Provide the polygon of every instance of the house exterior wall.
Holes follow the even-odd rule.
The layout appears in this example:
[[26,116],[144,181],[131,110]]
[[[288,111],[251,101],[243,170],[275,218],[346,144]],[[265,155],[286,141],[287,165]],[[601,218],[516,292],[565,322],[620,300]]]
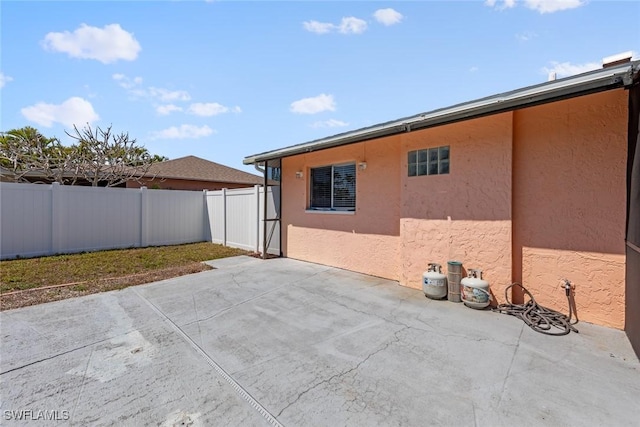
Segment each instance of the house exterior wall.
[[[398,250],[399,246],[400,180],[399,137],[390,137],[369,142],[361,143],[289,157],[282,159],[282,252],[288,257],[337,267],[394,280],[399,280]],[[367,163],[366,171],[356,170],[356,212],[350,213],[308,212],[310,168],[342,163],[363,161]],[[298,171],[303,171],[303,179],[295,178]]]
[[[283,252],[286,256],[396,280],[405,286],[421,289],[421,275],[430,261],[442,264],[446,272],[447,260],[460,260],[465,268],[481,268],[497,302],[504,302],[504,289],[515,281],[522,283],[541,305],[566,313],[568,309],[564,291],[560,287],[561,279],[568,278],[575,286],[576,309],[580,320],[618,328],[624,327],[626,173],[627,91],[615,90],[379,139],[294,156],[282,159],[282,200]],[[348,162],[367,162],[366,170],[357,172],[356,214],[305,213],[309,197],[309,168]],[[409,177],[407,173],[408,151],[447,145],[450,147],[450,174],[444,175]],[[303,179],[296,178],[296,171],[303,171]]]
[[580,320],[618,328],[624,328],[625,232],[626,193],[627,111],[628,92],[620,89],[530,108],[515,112],[514,121],[514,173],[513,177],[514,245],[514,280],[522,282],[540,304],[566,313],[568,309],[565,294],[559,287],[562,278],[569,279],[575,286],[575,300]]
[[[400,258],[401,284],[415,288],[422,288],[421,277],[429,262],[441,263],[445,272],[448,260],[457,260],[463,263],[463,268],[478,268],[483,270],[483,278],[489,281],[496,296],[502,298],[504,287],[511,283],[511,218],[512,112],[496,115],[404,134],[402,138],[401,221]],[[407,171],[407,155],[409,151],[446,145],[450,147],[450,174],[440,175],[409,177]]]
[[177,179],[157,179],[142,179],[140,183],[135,181],[129,181],[125,184],[127,188],[138,188],[145,186],[150,189],[184,190],[197,191],[207,190],[212,191],[219,190],[223,188],[231,189],[236,188],[242,188],[253,187],[254,184],[248,184],[230,183],[206,181],[201,181]]

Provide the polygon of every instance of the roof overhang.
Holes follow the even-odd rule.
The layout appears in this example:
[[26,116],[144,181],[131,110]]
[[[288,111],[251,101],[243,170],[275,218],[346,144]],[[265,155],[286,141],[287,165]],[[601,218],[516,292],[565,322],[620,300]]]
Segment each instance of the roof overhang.
[[519,89],[512,91],[392,121],[308,142],[245,157],[242,163],[247,164],[264,163],[264,161],[286,157],[379,138],[480,117],[524,108],[609,90],[629,87],[634,84],[640,69],[640,60],[598,70]]

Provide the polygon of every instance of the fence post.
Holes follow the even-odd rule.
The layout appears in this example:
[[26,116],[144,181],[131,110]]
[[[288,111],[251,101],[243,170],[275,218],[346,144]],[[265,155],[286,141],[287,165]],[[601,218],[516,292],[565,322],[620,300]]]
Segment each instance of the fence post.
[[64,191],[58,182],[51,183],[51,199],[52,203],[51,216],[51,254],[57,254],[62,252],[62,236],[65,234],[63,229],[63,197],[62,192]]
[[209,217],[208,197],[207,199],[208,189],[203,189],[203,210],[204,208],[203,215],[203,240],[211,243],[212,241],[211,223]]
[[254,193],[256,200],[256,248],[255,252],[260,254],[260,244],[261,230],[260,223],[261,225],[260,218],[261,214],[260,191],[260,185],[254,185]]
[[140,247],[144,247],[148,246],[148,227],[149,223],[148,218],[148,194],[146,185],[145,186],[140,187],[140,199],[141,203],[140,216]]
[[226,188],[222,188],[222,212],[223,234],[223,246],[227,246],[227,197]]

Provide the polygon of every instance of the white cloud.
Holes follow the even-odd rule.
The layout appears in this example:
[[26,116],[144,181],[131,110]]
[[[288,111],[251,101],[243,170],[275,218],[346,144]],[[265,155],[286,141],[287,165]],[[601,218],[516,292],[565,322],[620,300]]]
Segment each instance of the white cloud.
[[188,113],[199,116],[209,117],[228,112],[229,108],[218,103],[194,103],[189,106]]
[[7,83],[13,80],[13,78],[4,74],[3,72],[0,72],[0,88],[3,88],[6,84]]
[[121,28],[119,24],[113,24],[107,25],[102,28],[94,27],[83,24],[72,32],[67,31],[61,32],[51,32],[47,34],[42,42],[44,48],[51,51],[67,53],[71,57],[85,59],[94,59],[106,64],[122,60],[132,61],[136,59],[141,49],[140,45],[133,35]]
[[144,88],[139,86],[143,83],[142,77],[137,77],[131,78],[123,74],[117,73],[112,75],[112,77],[117,83],[120,86],[128,91],[130,95],[142,98],[152,98],[164,103],[167,103],[179,101],[187,101],[191,100],[191,96],[187,91],[181,90],[171,90],[163,88],[153,87]]
[[120,86],[126,89],[131,89],[141,84],[143,80],[142,77],[136,77],[132,79],[123,74],[112,74],[112,78],[117,81]]
[[358,18],[352,17],[346,17],[342,19],[338,29],[339,32],[345,34],[360,34],[367,30],[367,25],[366,21]]
[[181,101],[188,101],[192,98],[188,92],[181,90],[172,91],[162,88],[152,87],[148,87],[148,93],[151,97],[156,98],[162,102]]
[[480,69],[476,66],[472,66],[469,70],[469,72],[476,72]]
[[156,106],[156,112],[161,115],[168,115],[172,113],[172,112],[181,111],[183,110],[182,107],[177,106],[173,104],[165,104],[167,105],[162,105]]
[[328,119],[330,120],[322,121],[318,121],[312,124],[311,127],[316,128],[325,128],[344,127],[349,125],[349,123],[342,121],[334,119]]
[[547,13],[551,13],[559,11],[577,8],[585,4],[585,0],[524,0],[525,6],[530,9],[535,10],[542,14]]
[[515,5],[515,0],[486,0],[485,3],[486,6],[494,8],[494,7],[498,10],[503,10],[513,8]]
[[152,133],[152,139],[196,139],[208,136],[216,132],[207,125],[200,126],[184,124],[178,127],[173,126],[163,130]]
[[335,25],[330,23],[324,23],[316,21],[304,21],[303,24],[304,29],[311,32],[318,34],[325,34],[330,32],[335,29]]
[[530,31],[527,31],[516,34],[516,38],[521,41],[525,42],[529,41],[538,36],[535,32]]
[[343,17],[338,25],[331,23],[326,23],[315,21],[307,21],[303,22],[303,26],[307,31],[319,34],[325,34],[336,31],[343,34],[360,34],[367,30],[367,22],[361,19],[354,17]]
[[[540,14],[551,13],[564,10],[573,9],[582,6],[586,3],[586,0],[521,0],[526,8],[539,12]],[[499,10],[503,10],[512,8],[516,6],[516,0],[486,0],[484,4],[489,7]]]
[[60,123],[71,128],[74,124],[80,126],[86,123],[91,123],[99,119],[98,115],[94,110],[92,104],[88,101],[79,97],[72,97],[60,104],[49,104],[42,102],[21,109],[21,113],[25,118],[42,126],[51,127],[55,122]]
[[558,78],[560,78],[595,70],[601,68],[602,64],[599,62],[592,62],[581,64],[573,64],[569,62],[564,62],[560,63],[555,61],[551,61],[551,67],[543,67],[541,71],[546,74],[555,73]]
[[299,114],[314,114],[326,111],[335,111],[336,107],[335,102],[332,95],[320,94],[319,96],[306,98],[291,103],[290,110],[291,112]]
[[403,18],[402,14],[391,8],[384,9],[380,9],[375,11],[374,15],[373,15],[378,22],[386,26],[397,24],[401,22]]

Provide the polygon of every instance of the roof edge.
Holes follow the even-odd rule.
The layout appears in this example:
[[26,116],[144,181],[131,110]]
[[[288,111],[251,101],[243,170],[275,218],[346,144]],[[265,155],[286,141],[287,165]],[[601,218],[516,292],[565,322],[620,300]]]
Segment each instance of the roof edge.
[[634,84],[640,69],[640,61],[634,61],[617,66],[599,69],[594,71],[518,89],[512,91],[486,97],[416,115],[307,142],[245,157],[243,161],[245,165],[259,163],[269,160],[360,142],[412,131],[524,108],[609,90],[628,87]]

